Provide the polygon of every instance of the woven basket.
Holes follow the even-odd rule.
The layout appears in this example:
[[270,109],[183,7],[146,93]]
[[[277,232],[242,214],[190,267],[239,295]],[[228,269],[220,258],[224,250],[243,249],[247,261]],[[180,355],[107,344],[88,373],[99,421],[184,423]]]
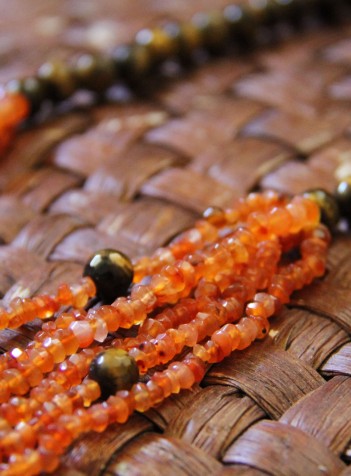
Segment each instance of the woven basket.
[[[0,290],[5,304],[14,296],[53,291],[62,281],[73,282],[81,275],[82,265],[95,249],[114,247],[134,256],[149,253],[185,228],[209,205],[229,206],[234,198],[257,188],[270,188],[294,194],[314,186],[333,191],[339,177],[351,171],[351,28],[347,24],[337,28],[321,28],[309,19],[307,32],[242,58],[219,57],[166,82],[164,77],[150,95],[131,99],[122,87],[111,91],[112,103],[86,108],[84,96],[77,97],[77,109],[22,132],[0,166],[0,261]],[[286,476],[350,475],[351,447],[351,236],[345,232],[334,239],[326,277],[293,296],[292,303],[271,321],[270,337],[210,368],[202,384],[167,400],[164,404],[144,414],[135,414],[126,425],[113,425],[101,434],[87,434],[70,448],[56,474],[73,476],[88,475],[187,475],[256,476],[266,474]],[[78,51],[109,50],[113,45],[130,40],[138,29],[166,19],[188,19],[195,11],[221,7],[225,1],[125,1],[1,0],[0,82],[32,72],[46,57],[66,57]],[[2,350],[28,343],[37,323],[1,333],[0,344]]]

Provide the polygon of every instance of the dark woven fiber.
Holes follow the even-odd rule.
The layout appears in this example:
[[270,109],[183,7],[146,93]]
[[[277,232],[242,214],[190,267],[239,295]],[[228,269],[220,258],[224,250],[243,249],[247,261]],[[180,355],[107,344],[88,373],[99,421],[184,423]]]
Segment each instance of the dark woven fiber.
[[[209,205],[231,205],[233,198],[259,187],[295,193],[318,185],[332,191],[339,177],[351,170],[351,25],[336,28],[314,27],[310,18],[311,29],[287,40],[279,46],[267,47],[244,58],[226,57],[214,59],[195,69],[155,88],[152,93],[123,103],[111,103],[92,108],[80,108],[22,132],[0,166],[0,291],[5,305],[13,296],[49,292],[63,281],[76,281],[86,259],[96,248],[115,247],[133,256],[149,253],[191,224],[201,211]],[[258,476],[351,475],[349,465],[351,458],[351,236],[347,233],[337,236],[330,252],[327,276],[293,296],[292,304],[271,321],[270,337],[210,368],[201,385],[171,398],[145,415],[135,414],[126,425],[109,427],[103,434],[88,434],[75,443],[64,457],[57,475],[183,475]],[[133,37],[137,30],[165,19],[188,19],[195,11],[221,7],[226,1],[61,0],[0,0],[0,82],[32,72],[45,58],[73,56],[78,51],[106,50]],[[1,333],[0,346],[3,350],[26,344],[36,324]]]

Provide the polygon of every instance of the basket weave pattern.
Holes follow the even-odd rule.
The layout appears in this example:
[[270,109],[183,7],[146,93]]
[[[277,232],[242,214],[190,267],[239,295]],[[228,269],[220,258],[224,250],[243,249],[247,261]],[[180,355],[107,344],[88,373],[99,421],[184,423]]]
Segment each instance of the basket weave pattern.
[[[8,155],[0,162],[0,291],[5,304],[14,296],[50,292],[63,281],[76,281],[87,258],[96,249],[114,247],[134,256],[150,253],[190,225],[203,209],[210,205],[227,206],[237,197],[260,186],[294,194],[315,186],[333,191],[339,177],[351,171],[351,53],[350,26],[333,29],[317,29],[291,39],[280,46],[262,50],[247,58],[218,58],[155,89],[151,96],[72,112],[22,132]],[[351,237],[339,234],[330,252],[327,276],[293,296],[292,304],[271,321],[270,337],[244,351],[237,352],[209,370],[201,385],[175,396],[144,415],[136,414],[123,426],[114,425],[101,434],[89,434],[77,441],[65,457],[57,475],[241,475],[351,475],[348,465],[351,459]],[[25,2],[0,0],[4,49],[0,51],[0,81],[29,73],[55,50],[55,56],[66,57],[76,51],[103,50],[127,40],[141,27],[152,25],[165,18],[184,19],[196,11],[213,7],[213,1],[131,1],[69,2],[29,0]],[[19,332],[2,331],[0,345],[3,350],[27,344],[38,323],[22,327]],[[226,2],[215,2],[217,8]]]

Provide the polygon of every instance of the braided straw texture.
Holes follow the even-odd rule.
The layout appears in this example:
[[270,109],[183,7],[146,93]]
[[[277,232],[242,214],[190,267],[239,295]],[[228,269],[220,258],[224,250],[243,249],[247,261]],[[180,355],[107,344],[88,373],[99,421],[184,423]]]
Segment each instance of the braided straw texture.
[[[5,304],[14,296],[53,291],[62,281],[73,282],[81,275],[82,266],[93,250],[114,246],[132,256],[150,253],[193,222],[202,210],[210,205],[229,206],[235,198],[260,186],[294,194],[314,186],[333,191],[339,177],[351,172],[351,56],[350,25],[335,29],[313,28],[273,48],[266,48],[244,58],[216,58],[174,80],[160,79],[151,95],[84,109],[84,97],[77,98],[81,107],[21,133],[9,154],[0,162],[0,292]],[[101,434],[88,434],[75,443],[65,456],[56,475],[80,476],[85,475],[185,475],[256,476],[266,474],[285,476],[324,475],[350,475],[351,447],[351,236],[346,234],[337,236],[331,249],[326,277],[293,296],[293,302],[272,322],[270,337],[210,368],[201,385],[177,395],[146,414],[135,414],[125,426],[114,425]],[[222,6],[225,2],[204,0],[180,1],[64,0],[0,0],[0,82],[33,72],[44,58],[64,58],[80,51],[108,50],[114,45],[130,40],[138,29],[169,19],[187,19],[196,11]],[[0,347],[4,350],[27,343],[36,327],[35,323],[14,331],[1,332]],[[124,98],[126,93],[118,88],[113,95]]]

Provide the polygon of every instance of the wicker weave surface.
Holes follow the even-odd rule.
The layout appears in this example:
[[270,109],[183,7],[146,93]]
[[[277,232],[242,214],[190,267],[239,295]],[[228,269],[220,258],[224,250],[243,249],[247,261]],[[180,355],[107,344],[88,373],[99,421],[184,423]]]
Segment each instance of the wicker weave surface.
[[[294,193],[319,185],[332,192],[339,176],[351,171],[351,55],[350,26],[333,29],[317,29],[291,39],[279,47],[265,49],[245,59],[218,58],[154,91],[151,97],[75,111],[22,133],[0,165],[0,260],[0,291],[6,304],[13,296],[53,291],[61,281],[74,281],[81,273],[82,265],[94,249],[116,247],[133,256],[149,253],[190,224],[207,205],[229,205],[234,198],[258,186]],[[144,415],[134,415],[125,426],[112,426],[102,434],[88,434],[71,448],[57,474],[70,476],[89,475],[253,475],[268,474],[290,476],[351,474],[348,465],[351,459],[351,236],[346,234],[336,237],[330,254],[327,277],[294,295],[292,304],[273,320],[269,338],[211,368],[200,386],[176,396]],[[104,50],[130,38],[140,27],[152,25],[165,18],[187,19],[193,12],[225,4],[220,1],[119,1],[1,0],[0,82],[33,71],[47,56],[65,57],[77,51]],[[36,324],[15,331],[5,331],[0,338],[2,350],[28,342]]]

